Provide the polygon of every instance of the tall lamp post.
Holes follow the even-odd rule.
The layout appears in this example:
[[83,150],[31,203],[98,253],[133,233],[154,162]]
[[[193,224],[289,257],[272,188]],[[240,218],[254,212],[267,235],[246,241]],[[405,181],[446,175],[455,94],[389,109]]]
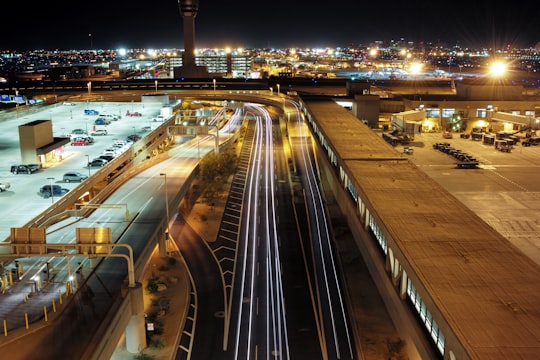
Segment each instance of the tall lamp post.
[[53,182],[54,178],[52,177],[50,177],[46,178],[50,180],[50,190],[51,204],[54,204],[54,199]]
[[413,75],[413,79],[414,95],[414,100],[416,100],[417,94],[417,78],[422,69],[422,64],[420,63],[412,63],[410,69]]
[[504,62],[496,61],[491,65],[489,70],[490,74],[494,81],[494,86],[495,92],[494,96],[495,100],[503,100],[504,98],[503,78],[507,70],[507,66]]
[[169,204],[168,197],[167,178],[167,174],[165,173],[159,173],[161,174],[159,175],[164,177],[165,195],[165,200],[166,216],[167,230],[166,228],[167,235],[167,239],[169,235]]
[[84,155],[88,158],[87,159],[88,175],[90,179],[91,174],[90,169],[90,164],[89,155]]

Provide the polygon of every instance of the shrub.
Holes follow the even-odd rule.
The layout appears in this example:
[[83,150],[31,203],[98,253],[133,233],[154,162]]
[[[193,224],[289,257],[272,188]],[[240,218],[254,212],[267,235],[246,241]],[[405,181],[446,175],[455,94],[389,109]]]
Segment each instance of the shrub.
[[157,269],[160,271],[165,271],[169,270],[169,267],[166,265],[159,265],[161,266]]
[[150,360],[154,358],[150,355],[143,353],[145,352],[141,352],[138,354],[134,355],[133,359],[138,360]]
[[151,340],[149,345],[150,347],[160,349],[164,347],[164,343],[162,339],[155,339]]
[[167,260],[168,265],[170,266],[174,266],[176,264],[177,260],[176,258],[172,257],[168,257]]
[[157,292],[158,288],[158,284],[155,278],[153,277],[148,280],[147,288],[146,286],[146,288],[148,292],[152,294]]

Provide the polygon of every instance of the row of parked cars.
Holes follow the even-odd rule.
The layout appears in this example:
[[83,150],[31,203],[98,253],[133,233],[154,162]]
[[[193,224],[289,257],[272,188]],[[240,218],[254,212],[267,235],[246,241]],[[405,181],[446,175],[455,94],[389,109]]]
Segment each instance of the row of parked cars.
[[115,140],[112,145],[105,149],[103,153],[96,158],[95,158],[87,164],[87,167],[101,167],[105,165],[123,152],[130,147],[133,142],[128,139],[126,140]]
[[[115,157],[124,151],[135,141],[141,138],[137,135],[130,135],[124,140],[115,140],[112,145],[105,150],[102,154],[88,163],[86,167],[101,167],[105,165]],[[102,128],[92,130],[90,134],[85,130],[80,128],[71,130],[71,146],[86,146],[94,143],[94,136],[103,136],[108,135],[107,130]],[[70,190],[57,184],[48,184],[41,187],[38,193],[45,198],[49,198],[52,196],[62,196]],[[104,113],[99,113],[97,110],[89,109],[84,110],[85,115],[98,115],[98,118],[94,120],[94,125],[108,125],[113,121],[119,120],[121,116]],[[66,183],[75,182],[81,182],[88,179],[89,175],[78,171],[69,171],[63,174],[62,181]],[[27,170],[28,165],[18,165],[11,168],[13,173],[26,172],[31,173],[35,169]],[[131,113],[127,116],[140,116],[140,113],[134,114]]]
[[[117,140],[98,157],[89,162],[87,167],[102,167],[116,156],[127,149],[131,143],[140,139],[139,135],[129,135],[125,141]],[[90,134],[85,130],[80,128],[71,130],[71,146],[86,146],[94,143],[94,136],[103,136],[108,135],[107,130],[102,128],[92,130]],[[49,198],[53,196],[62,196],[70,190],[57,184],[48,184],[40,187],[39,194],[44,198]],[[84,109],[84,115],[98,115],[98,118],[94,121],[95,125],[107,125],[114,121],[119,120],[122,116],[104,113],[100,114],[97,110],[89,109]],[[36,164],[19,164],[11,166],[10,172],[14,174],[31,174],[40,170],[40,166]],[[81,182],[88,179],[89,175],[78,171],[69,171],[63,174],[62,180],[64,183]],[[4,191],[10,187],[10,183],[0,183],[0,191]],[[141,116],[139,112],[125,114],[128,116]]]

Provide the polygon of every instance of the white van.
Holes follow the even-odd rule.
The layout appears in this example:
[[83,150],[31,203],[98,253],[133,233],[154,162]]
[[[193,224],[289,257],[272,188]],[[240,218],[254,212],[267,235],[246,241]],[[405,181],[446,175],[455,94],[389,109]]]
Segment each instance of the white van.
[[117,115],[105,113],[101,113],[100,112],[99,117],[107,119],[111,121],[118,121],[120,119],[120,115]]

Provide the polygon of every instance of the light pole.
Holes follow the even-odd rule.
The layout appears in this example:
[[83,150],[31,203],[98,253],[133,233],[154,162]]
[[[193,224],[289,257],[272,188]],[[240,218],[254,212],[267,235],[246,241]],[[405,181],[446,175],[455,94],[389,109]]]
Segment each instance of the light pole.
[[91,174],[90,169],[90,164],[89,155],[85,155],[87,158],[88,175],[90,178]]
[[277,84],[277,95],[280,96],[280,84]]
[[213,79],[213,84],[214,94],[215,96],[216,88],[216,79]]
[[154,83],[155,85],[155,93],[157,93],[158,89],[158,82],[156,79]]
[[87,84],[88,90],[88,95],[92,94],[91,93],[91,82],[90,80]]
[[54,178],[52,177],[50,177],[46,178],[50,180],[50,190],[51,204],[54,204],[54,199],[53,182]]
[[168,196],[167,181],[167,177],[166,173],[159,173],[161,174],[159,175],[164,177],[165,195],[165,202],[166,214],[166,218],[167,230],[166,228],[167,236],[167,240],[169,236],[169,205]]
[[417,90],[417,85],[416,81],[419,74],[422,69],[422,64],[420,63],[415,63],[411,64],[411,69],[410,69],[413,75],[413,79],[414,95],[414,100],[416,100]]

